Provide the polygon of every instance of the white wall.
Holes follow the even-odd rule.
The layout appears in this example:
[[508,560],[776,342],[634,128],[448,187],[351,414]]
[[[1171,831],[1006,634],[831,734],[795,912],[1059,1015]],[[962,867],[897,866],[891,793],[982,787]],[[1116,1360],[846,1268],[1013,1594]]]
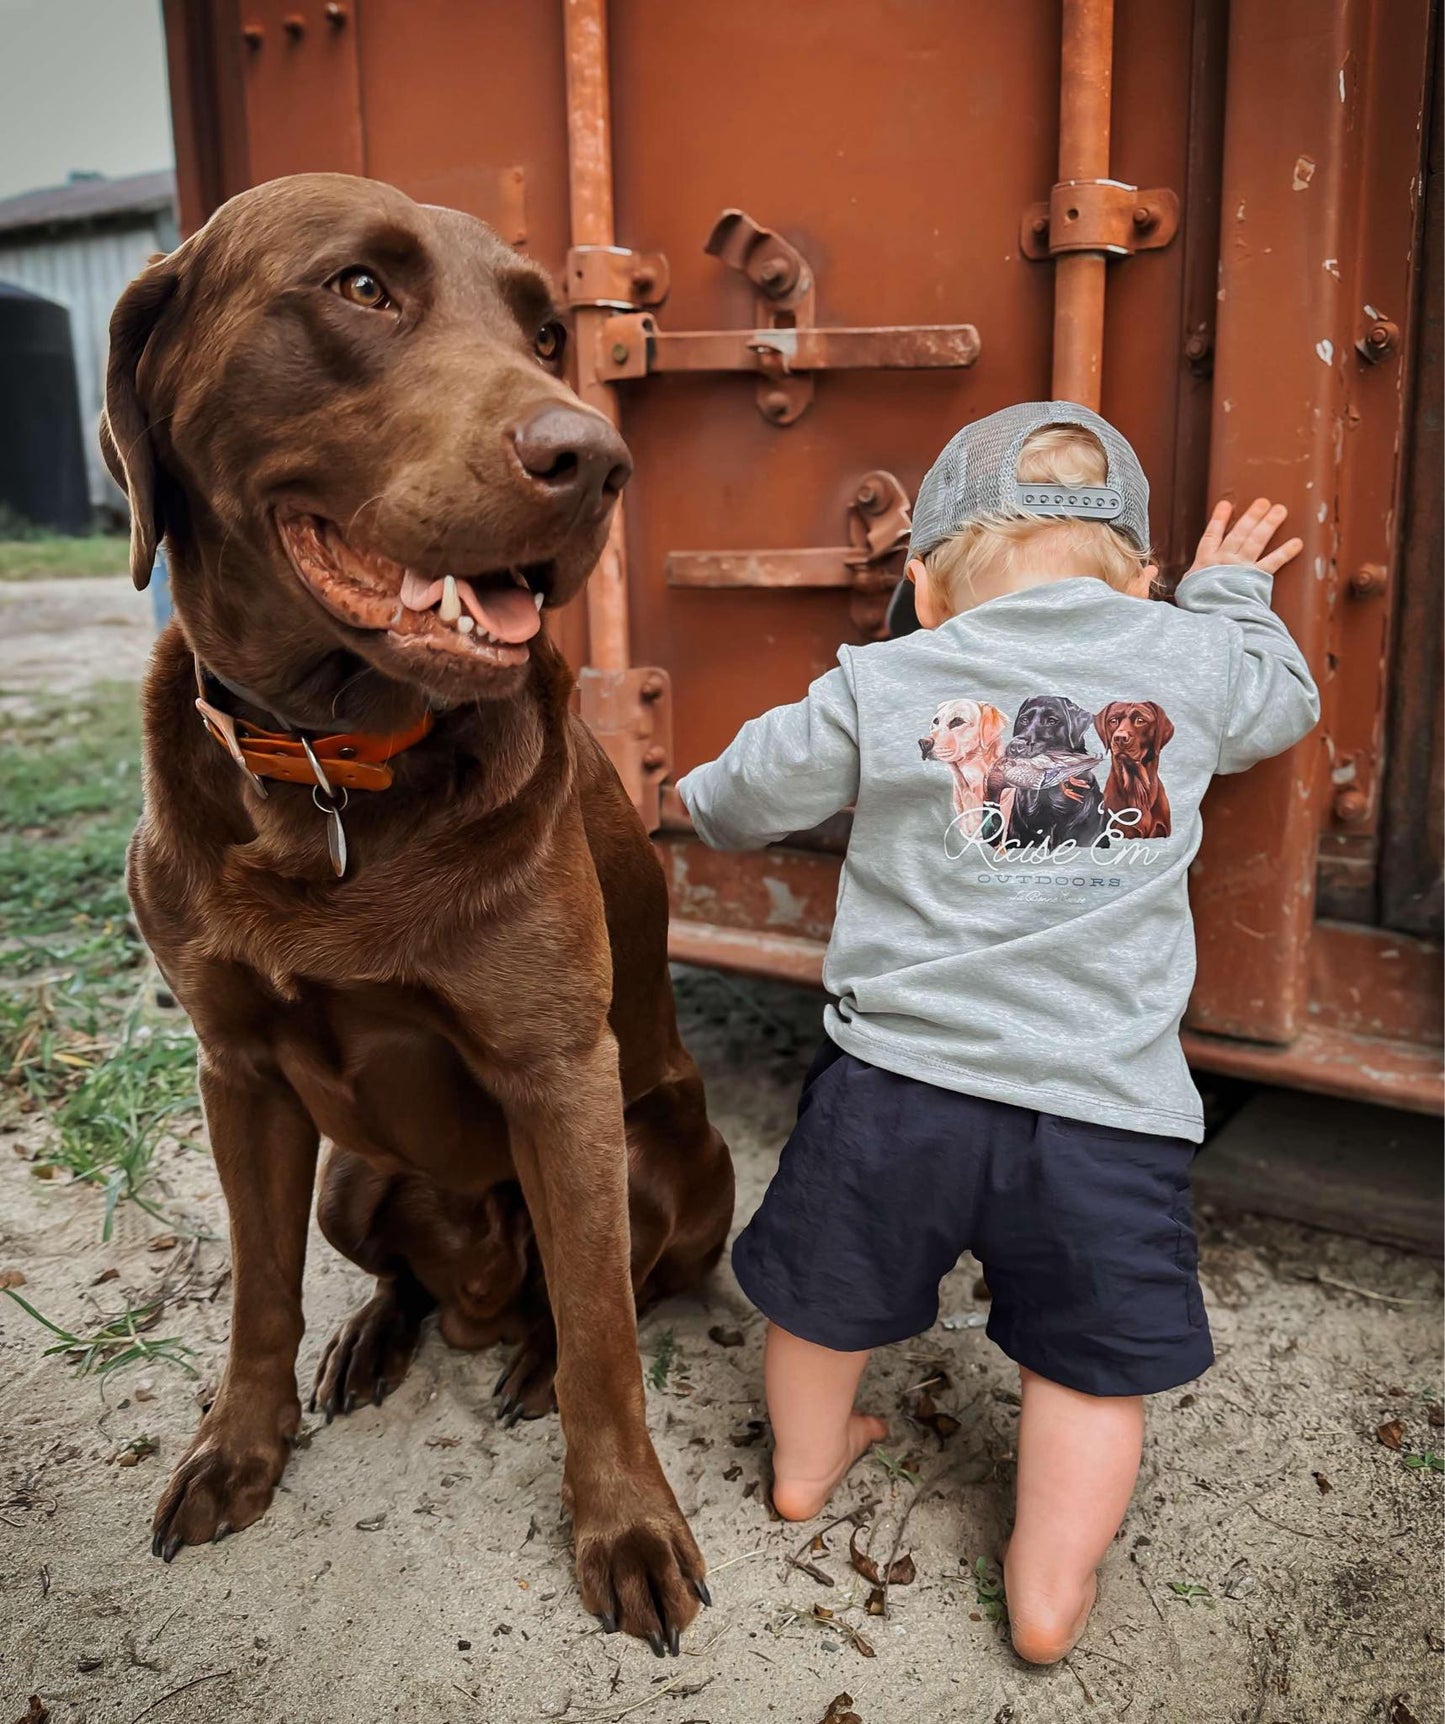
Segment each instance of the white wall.
[[99,452],[95,433],[102,403],[110,313],[128,282],[144,267],[151,254],[175,245],[174,231],[168,216],[157,215],[133,227],[79,233],[73,236],[6,244],[0,237],[0,278],[65,306],[70,312],[91,504],[123,506],[123,497],[111,480]]

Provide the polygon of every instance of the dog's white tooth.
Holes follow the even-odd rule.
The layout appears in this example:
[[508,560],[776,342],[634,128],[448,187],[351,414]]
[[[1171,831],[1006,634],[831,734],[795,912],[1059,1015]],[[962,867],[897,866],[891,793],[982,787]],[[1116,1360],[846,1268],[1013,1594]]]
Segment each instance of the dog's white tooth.
[[441,621],[448,624],[456,624],[462,613],[462,606],[455,578],[449,574],[444,578],[442,595],[438,607],[438,614]]
[[465,635],[471,634],[476,626],[473,618],[469,615],[462,615],[458,620],[456,626],[459,632]]
[[542,610],[545,600],[545,595],[540,591],[533,594],[535,604],[538,611]]

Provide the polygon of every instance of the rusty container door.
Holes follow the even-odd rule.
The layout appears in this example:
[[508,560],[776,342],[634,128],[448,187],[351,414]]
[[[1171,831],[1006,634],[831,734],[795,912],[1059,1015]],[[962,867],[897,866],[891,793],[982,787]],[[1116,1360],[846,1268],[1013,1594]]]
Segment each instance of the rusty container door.
[[1437,824],[1391,780],[1393,758],[1439,778],[1439,730],[1427,740],[1440,647],[1420,636],[1439,599],[1438,330],[1421,297],[1431,0],[1016,0],[836,0],[829,6],[663,0],[212,0],[166,3],[184,224],[255,179],[322,166],[366,173],[481,216],[551,269],[573,305],[578,389],[620,422],[638,463],[621,518],[587,596],[557,623],[579,675],[581,702],[656,836],[672,892],[677,956],[816,981],[833,910],[846,819],[759,856],[716,856],[695,841],[669,784],[764,707],[797,697],[846,642],[879,635],[921,473],[957,425],[1016,400],[1063,394],[1098,405],[1133,441],[1155,487],[1155,531],[1166,587],[1186,566],[1212,492],[1282,497],[1308,543],[1277,600],[1325,687],[1326,724],[1293,753],[1213,792],[1195,888],[1201,963],[1188,1049],[1202,1066],[1439,1107]]

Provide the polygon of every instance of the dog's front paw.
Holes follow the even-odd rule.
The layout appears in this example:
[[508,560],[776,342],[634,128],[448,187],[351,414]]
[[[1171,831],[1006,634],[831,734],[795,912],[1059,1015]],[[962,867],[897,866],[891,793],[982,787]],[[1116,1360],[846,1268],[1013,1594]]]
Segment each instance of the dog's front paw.
[[337,1413],[350,1413],[357,1405],[378,1405],[406,1376],[419,1339],[420,1312],[389,1286],[383,1287],[362,1307],[348,1316],[328,1342],[319,1362],[310,1402],[311,1411],[322,1410],[329,1425]]
[[614,1487],[616,1500],[606,1521],[573,1505],[576,1569],[584,1606],[599,1618],[608,1633],[619,1629],[648,1642],[657,1657],[679,1654],[681,1632],[695,1618],[701,1604],[712,1603],[704,1578],[706,1564],[665,1480],[658,1476],[659,1491],[625,1485]]
[[300,1403],[294,1396],[269,1415],[250,1409],[243,1418],[229,1416],[219,1400],[203,1420],[196,1437],[164,1489],[153,1519],[152,1553],[169,1563],[183,1545],[211,1542],[253,1524],[268,1508],[290,1453],[290,1442],[300,1425]]

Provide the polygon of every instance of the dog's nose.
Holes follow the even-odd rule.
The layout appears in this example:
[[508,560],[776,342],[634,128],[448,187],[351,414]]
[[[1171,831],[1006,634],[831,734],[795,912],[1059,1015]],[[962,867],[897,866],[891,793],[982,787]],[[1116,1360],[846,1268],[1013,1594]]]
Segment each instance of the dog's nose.
[[618,496],[632,473],[632,458],[618,433],[603,416],[553,403],[513,430],[514,447],[524,472],[553,500],[566,506],[608,504]]
[[1005,755],[1011,758],[1019,758],[1026,755],[1029,743],[1020,739],[1012,739],[1006,744]]
[[934,748],[934,740],[931,736],[919,739],[919,745],[922,757],[926,759],[932,755]]

